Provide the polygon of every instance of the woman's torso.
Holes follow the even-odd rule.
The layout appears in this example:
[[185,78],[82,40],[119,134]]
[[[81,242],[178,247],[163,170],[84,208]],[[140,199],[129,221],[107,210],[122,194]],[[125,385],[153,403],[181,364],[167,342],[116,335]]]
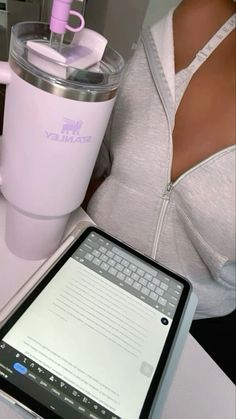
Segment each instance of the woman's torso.
[[[174,110],[168,113],[164,98],[170,96],[164,75],[162,84],[159,79],[154,83],[155,76],[150,72],[150,64],[147,60],[147,48],[153,48],[151,38],[148,46],[138,48],[130,64],[119,96],[112,125],[112,140],[110,150],[113,162],[110,175],[91,200],[88,211],[97,224],[165,265],[190,279],[199,297],[199,303],[197,317],[207,317],[226,314],[234,308],[234,297],[231,271],[234,258],[234,207],[233,209],[235,151],[234,147],[228,147],[197,163],[191,168],[181,168],[177,179],[171,183],[172,159],[173,152],[171,119],[173,119]],[[155,64],[160,67],[157,72],[162,73],[161,64],[157,60]]]

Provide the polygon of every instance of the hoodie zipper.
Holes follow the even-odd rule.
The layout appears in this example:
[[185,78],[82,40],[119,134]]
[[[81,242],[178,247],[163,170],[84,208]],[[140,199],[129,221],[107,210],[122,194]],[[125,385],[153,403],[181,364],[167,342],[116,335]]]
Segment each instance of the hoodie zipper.
[[[161,82],[159,79],[161,74],[157,70],[156,62],[153,56],[153,51],[154,45],[151,49],[149,42],[153,43],[152,36],[150,38],[149,32],[144,31],[145,44],[144,42],[145,49],[148,59],[150,70],[152,74],[153,78],[155,82],[156,88],[163,106],[167,119],[169,133],[170,157],[170,161],[167,180],[171,178],[171,170],[173,154],[172,137],[172,130],[171,125],[172,127],[171,119],[170,115],[168,111],[168,105],[165,100],[162,90],[160,87]],[[162,196],[163,201],[161,207],[160,214],[157,222],[155,235],[153,244],[152,249],[151,257],[155,259],[159,242],[160,237],[163,223],[167,209],[168,205],[173,184],[170,180],[166,186],[165,190]]]
[[156,230],[153,247],[152,249],[152,253],[151,257],[155,259],[156,255],[162,228],[165,216],[168,206],[170,198],[170,195],[173,187],[173,183],[171,182],[170,181],[167,185],[163,194],[162,197],[163,202],[162,203],[160,213],[158,220],[157,227],[156,225]]
[[[226,153],[236,148],[234,144],[225,148],[215,153],[197,164],[185,172],[180,176],[173,182],[168,182],[164,192],[162,196],[163,201],[161,206],[160,215],[157,223],[155,236],[153,244],[152,253],[152,258],[156,258],[157,251],[160,239],[161,232],[163,225],[164,220],[170,199],[170,197],[174,187],[179,183],[187,176],[207,163],[215,158],[217,158]],[[171,168],[172,162],[172,158],[170,166]]]

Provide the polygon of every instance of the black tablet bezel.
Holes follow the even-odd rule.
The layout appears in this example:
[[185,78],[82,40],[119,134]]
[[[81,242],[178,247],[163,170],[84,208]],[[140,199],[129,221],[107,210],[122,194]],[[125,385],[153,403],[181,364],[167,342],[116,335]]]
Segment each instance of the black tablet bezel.
[[[82,243],[91,232],[96,232],[105,238],[111,241],[145,262],[177,280],[184,286],[177,309],[174,316],[163,350],[156,369],[144,402],[142,410],[139,419],[146,419],[148,416],[159,385],[161,380],[162,375],[171,350],[175,335],[178,328],[191,292],[192,287],[188,281],[184,278],[162,266],[152,259],[140,253],[132,247],[94,226],[89,226],[59,259],[33,291],[16,310],[2,327],[0,330],[0,342],[7,333],[28,308],[37,297],[48,284],[55,275],[76,250],[78,246]],[[37,414],[43,417],[55,419],[62,417],[55,413],[35,399],[25,393],[17,387],[0,376],[0,389],[14,399],[27,407]]]

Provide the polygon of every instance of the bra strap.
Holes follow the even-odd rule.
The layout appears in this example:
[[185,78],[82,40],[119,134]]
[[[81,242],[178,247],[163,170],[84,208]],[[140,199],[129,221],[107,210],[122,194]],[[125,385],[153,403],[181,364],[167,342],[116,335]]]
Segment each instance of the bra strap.
[[205,46],[198,52],[193,60],[189,66],[187,67],[191,74],[192,76],[202,64],[212,53],[223,40],[235,29],[236,25],[236,13],[230,17],[225,23],[213,36]]

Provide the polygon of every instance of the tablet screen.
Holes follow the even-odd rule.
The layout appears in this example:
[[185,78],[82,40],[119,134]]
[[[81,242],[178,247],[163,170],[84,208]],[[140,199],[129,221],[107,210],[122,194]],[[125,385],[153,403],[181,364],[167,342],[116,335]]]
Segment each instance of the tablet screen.
[[0,377],[62,418],[136,419],[140,417],[144,403],[154,377],[159,367],[161,374],[160,358],[165,355],[164,350],[170,331],[184,293],[184,282],[177,277],[168,275],[168,271],[162,270],[126,247],[92,228],[76,248],[54,273],[48,282],[4,335],[0,335]]

